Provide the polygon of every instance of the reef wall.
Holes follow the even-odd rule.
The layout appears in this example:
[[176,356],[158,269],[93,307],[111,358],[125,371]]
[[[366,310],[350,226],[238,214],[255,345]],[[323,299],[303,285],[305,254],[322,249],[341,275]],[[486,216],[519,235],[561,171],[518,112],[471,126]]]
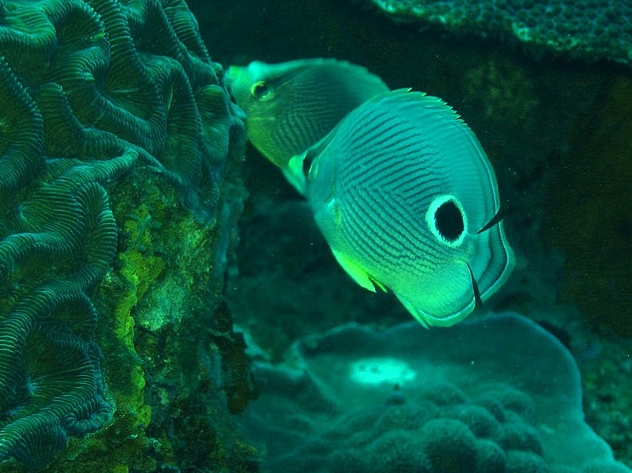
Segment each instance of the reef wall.
[[222,68],[211,60],[199,36],[197,23],[183,0],[151,0],[132,2],[109,0],[0,1],[0,287],[0,465],[3,471],[163,471],[172,467],[182,471],[250,470],[251,448],[234,436],[228,422],[229,413],[242,410],[254,394],[243,355],[244,341],[233,333],[231,317],[221,299],[226,256],[235,238],[235,226],[245,194],[238,175],[243,152],[243,125],[222,84]]

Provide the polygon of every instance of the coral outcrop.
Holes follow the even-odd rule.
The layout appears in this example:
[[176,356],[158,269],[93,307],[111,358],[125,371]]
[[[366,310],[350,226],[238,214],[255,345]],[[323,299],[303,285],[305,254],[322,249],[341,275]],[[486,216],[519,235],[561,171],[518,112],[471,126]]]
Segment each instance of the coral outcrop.
[[614,460],[610,448],[584,421],[579,373],[573,358],[558,340],[533,322],[514,314],[502,314],[464,322],[448,329],[429,331],[408,322],[379,333],[364,326],[349,325],[297,342],[291,359],[298,369],[261,363],[255,371],[261,385],[261,396],[244,415],[244,425],[254,439],[265,443],[268,455],[263,471],[360,472],[542,472],[547,471],[561,473],[603,471],[625,473],[631,470]]
[[475,2],[464,0],[353,0],[357,3],[368,4],[398,22],[416,22],[425,28],[430,27],[449,31],[458,35],[473,34],[482,37],[498,37],[510,43],[519,45],[536,55],[548,53],[586,60],[591,62],[606,59],[626,64],[632,63],[632,6],[627,3],[614,3],[606,1],[583,1],[561,0],[550,1],[545,4],[531,0],[483,0]]
[[[113,0],[0,1],[0,284],[0,463],[6,472],[18,465],[36,470],[50,462],[72,437],[81,437],[111,423],[116,427],[80,446],[72,442],[68,459],[87,454],[110,471],[149,471],[161,464],[181,464],[188,451],[176,435],[193,435],[194,429],[184,421],[194,410],[201,415],[194,427],[206,426],[208,441],[199,448],[208,466],[229,463],[231,448],[219,444],[221,421],[217,416],[233,391],[240,394],[232,409],[242,409],[251,394],[243,359],[243,341],[232,333],[229,313],[214,314],[221,294],[224,263],[243,196],[235,176],[226,179],[241,151],[243,126],[235,115],[221,80],[222,68],[211,61],[199,35],[196,22],[183,0],[120,2]],[[94,465],[56,458],[49,471],[94,471]],[[185,339],[180,346],[180,325],[193,317],[198,322],[182,332]],[[215,400],[207,405],[216,417],[192,405],[206,404],[205,396]],[[179,384],[191,380],[191,390],[201,388],[197,398]],[[181,369],[193,356],[200,361],[191,371]],[[164,302],[150,310],[148,300]],[[229,380],[221,376],[232,371],[238,373]],[[141,337],[135,328],[138,323],[144,331]]]

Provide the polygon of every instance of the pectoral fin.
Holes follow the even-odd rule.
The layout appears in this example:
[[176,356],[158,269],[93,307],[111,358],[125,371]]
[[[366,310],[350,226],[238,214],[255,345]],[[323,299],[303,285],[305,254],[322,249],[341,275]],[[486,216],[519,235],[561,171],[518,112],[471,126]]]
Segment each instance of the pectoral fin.
[[351,277],[354,281],[362,287],[372,292],[376,292],[376,287],[378,287],[384,291],[386,291],[385,286],[374,280],[360,267],[352,260],[342,253],[332,249],[333,255],[341,266]]

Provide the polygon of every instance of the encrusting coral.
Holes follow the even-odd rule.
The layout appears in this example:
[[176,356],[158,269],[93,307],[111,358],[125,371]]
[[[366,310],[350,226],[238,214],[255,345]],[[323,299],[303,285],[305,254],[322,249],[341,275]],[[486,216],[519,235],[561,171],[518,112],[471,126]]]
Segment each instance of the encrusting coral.
[[524,473],[549,471],[557,473],[630,472],[629,468],[613,459],[612,449],[584,422],[579,372],[572,356],[557,339],[533,322],[515,314],[507,313],[471,320],[440,331],[428,331],[413,323],[397,325],[382,332],[360,325],[348,325],[296,342],[289,358],[294,366],[259,364],[255,372],[262,394],[242,416],[243,427],[255,441],[265,442],[267,455],[262,471],[358,472],[505,472]]
[[[183,204],[192,212],[199,224],[217,238],[230,231],[217,228],[222,222],[230,226],[240,204],[221,205],[220,192],[230,148],[240,143],[242,127],[221,84],[221,67],[211,61],[197,30],[197,25],[183,0],[120,2],[113,0],[0,1],[0,228],[0,463],[7,466],[15,461],[33,470],[44,466],[66,443],[68,436],[79,436],[101,429],[112,417],[116,404],[107,389],[101,351],[93,341],[99,312],[94,302],[94,287],[102,282],[120,248],[117,225],[109,192],[122,182],[136,183],[140,167],[174,186]],[[145,383],[140,366],[130,366],[130,379],[139,397]],[[222,240],[209,264],[221,264],[227,244]],[[112,332],[120,335],[119,347],[135,342],[126,329]],[[138,300],[128,299],[111,305],[128,313]],[[146,427],[151,413],[140,405],[137,413]]]
[[576,1],[566,0],[550,0],[544,4],[531,0],[379,0],[352,0],[356,3],[369,4],[398,22],[416,22],[423,26],[443,29],[458,34],[472,34],[484,37],[500,37],[509,43],[516,44],[539,56],[546,52],[593,62],[606,59],[626,64],[632,63],[632,37],[629,30],[632,25],[632,6],[626,2],[613,3],[605,0]]

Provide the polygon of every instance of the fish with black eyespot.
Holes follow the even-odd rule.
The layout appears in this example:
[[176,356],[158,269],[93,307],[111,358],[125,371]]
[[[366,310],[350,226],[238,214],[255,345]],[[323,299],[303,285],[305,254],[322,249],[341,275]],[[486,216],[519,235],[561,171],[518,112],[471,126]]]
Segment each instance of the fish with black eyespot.
[[500,202],[497,184],[493,168],[475,135],[454,110],[439,98],[407,90],[396,90],[373,97],[352,111],[321,141],[289,160],[288,171],[305,195],[318,225],[338,262],[357,283],[369,290],[390,289],[416,319],[426,326],[448,326],[459,322],[499,289],[507,279],[513,267],[513,255],[499,218]]

